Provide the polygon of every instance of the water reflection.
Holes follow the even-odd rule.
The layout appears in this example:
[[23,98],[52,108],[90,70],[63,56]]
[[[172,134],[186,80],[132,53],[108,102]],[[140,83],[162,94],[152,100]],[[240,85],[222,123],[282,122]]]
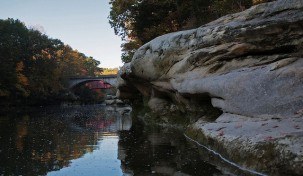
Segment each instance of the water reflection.
[[[131,119],[124,113],[129,110],[121,108],[117,109],[94,105],[96,106],[92,106],[61,108],[57,107],[49,108],[43,108],[32,110],[26,113],[12,113],[0,117],[0,175],[46,175],[49,171],[59,170],[65,167],[74,169],[81,165],[82,170],[85,168],[83,163],[79,165],[78,162],[94,163],[94,159],[97,161],[101,151],[112,156],[113,160],[118,163],[116,169],[120,170],[120,162],[117,158],[117,149],[118,137],[116,132],[119,130],[129,129],[131,125]],[[108,164],[112,165],[112,163],[105,163],[110,160],[107,159],[103,166],[95,169],[104,172],[104,168],[110,168]],[[95,157],[93,159],[87,160],[91,156]],[[80,156],[82,160],[76,161]],[[121,170],[117,175],[121,175]],[[58,174],[56,172],[51,174]]]
[[163,128],[159,127],[139,125],[137,121],[130,131],[123,131],[119,132],[120,139],[118,144],[119,148],[119,158],[121,161],[121,167],[124,173],[131,175],[171,175],[176,176],[203,175],[207,176],[214,175],[223,175],[215,166],[207,163],[202,159],[196,146],[190,144],[178,130]]
[[71,160],[70,166],[62,169],[58,171],[54,171],[47,174],[49,176],[58,176],[67,175],[80,176],[87,175],[91,176],[98,175],[107,175],[112,176],[116,175],[119,176],[123,174],[120,168],[121,162],[117,159],[118,151],[117,142],[119,141],[118,136],[112,135],[114,136],[107,136],[102,137],[97,144],[98,148],[91,153],[87,153],[79,159]]
[[0,175],[47,175],[52,176],[63,175],[74,176],[87,175],[91,176],[96,175],[123,175],[127,176],[136,175],[169,175],[178,176],[199,175],[212,176],[222,175],[223,168],[210,164],[215,158],[207,152],[199,150],[196,146],[188,142],[185,138],[182,133],[177,130],[144,125],[138,120],[132,121],[130,116],[128,107],[121,108],[98,105],[90,106],[75,106],[66,108],[58,107],[36,109],[20,113],[15,112],[0,116]]

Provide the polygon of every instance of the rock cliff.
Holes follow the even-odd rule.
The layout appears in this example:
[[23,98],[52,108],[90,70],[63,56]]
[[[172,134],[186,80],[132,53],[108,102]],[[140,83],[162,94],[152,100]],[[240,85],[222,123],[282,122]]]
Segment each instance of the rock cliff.
[[196,29],[167,34],[156,38],[138,49],[133,58],[131,63],[127,64],[120,70],[119,87],[118,95],[122,98],[132,99],[140,93],[149,100],[148,105],[152,111],[162,115],[178,112],[185,118],[191,113],[191,123],[186,132],[190,137],[219,152],[227,158],[247,168],[274,175],[301,175],[303,171],[303,0],[279,0],[274,2],[260,4],[240,13],[225,16]]

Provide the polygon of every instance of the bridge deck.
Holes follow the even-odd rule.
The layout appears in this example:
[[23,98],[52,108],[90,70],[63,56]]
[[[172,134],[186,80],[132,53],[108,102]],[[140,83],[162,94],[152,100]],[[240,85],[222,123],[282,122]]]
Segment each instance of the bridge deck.
[[116,75],[100,75],[102,76],[93,77],[85,76],[87,77],[82,76],[84,77],[69,77],[69,79],[92,79],[90,80],[97,79],[111,78],[115,78],[118,76]]
[[69,80],[68,87],[71,88],[79,84],[87,82],[96,81],[102,81],[109,84],[113,86],[116,86],[117,84],[117,75],[101,75],[103,76],[93,77],[70,77]]

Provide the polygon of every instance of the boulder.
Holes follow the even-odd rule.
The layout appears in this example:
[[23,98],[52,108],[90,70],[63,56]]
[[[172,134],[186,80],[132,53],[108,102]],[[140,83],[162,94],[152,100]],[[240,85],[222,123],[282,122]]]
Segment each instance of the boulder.
[[[195,112],[199,120],[191,124],[187,131],[188,135],[199,142],[221,153],[225,157],[241,165],[246,168],[274,175],[299,175],[303,173],[303,64],[303,0],[279,0],[273,2],[260,4],[242,12],[228,15],[195,29],[167,34],[156,38],[138,49],[131,61],[120,74],[123,81],[118,88],[120,92],[125,92],[130,97],[138,97],[139,93],[149,99],[148,106],[155,112],[160,114],[173,105],[186,115],[190,112]],[[215,117],[209,118],[210,114]]]
[[148,102],[148,105],[153,112],[160,114],[166,114],[169,109],[169,107],[170,103],[167,101],[166,100],[154,97],[155,98],[151,98]]
[[104,101],[106,105],[112,105],[116,103],[116,101],[114,100],[106,100]]

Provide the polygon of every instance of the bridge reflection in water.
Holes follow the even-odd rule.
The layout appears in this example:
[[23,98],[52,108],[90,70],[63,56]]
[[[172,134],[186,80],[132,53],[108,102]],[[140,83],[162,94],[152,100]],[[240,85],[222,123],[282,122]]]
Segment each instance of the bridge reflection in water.
[[[130,130],[132,122],[129,114],[121,114],[126,110],[130,108],[120,108],[104,107],[104,113],[92,115],[90,118],[84,120],[85,124],[85,129],[90,130],[94,133],[94,138],[96,143],[91,146],[94,150],[85,154],[79,158],[71,160],[69,166],[57,171],[50,172],[46,175],[52,176],[53,175],[93,175],[124,175],[120,167],[121,164],[119,159],[117,158],[118,154],[118,143],[119,139],[117,131]],[[82,116],[89,112],[84,112],[76,114],[81,117],[75,117],[78,118],[83,118]],[[77,125],[81,127],[81,124]]]

